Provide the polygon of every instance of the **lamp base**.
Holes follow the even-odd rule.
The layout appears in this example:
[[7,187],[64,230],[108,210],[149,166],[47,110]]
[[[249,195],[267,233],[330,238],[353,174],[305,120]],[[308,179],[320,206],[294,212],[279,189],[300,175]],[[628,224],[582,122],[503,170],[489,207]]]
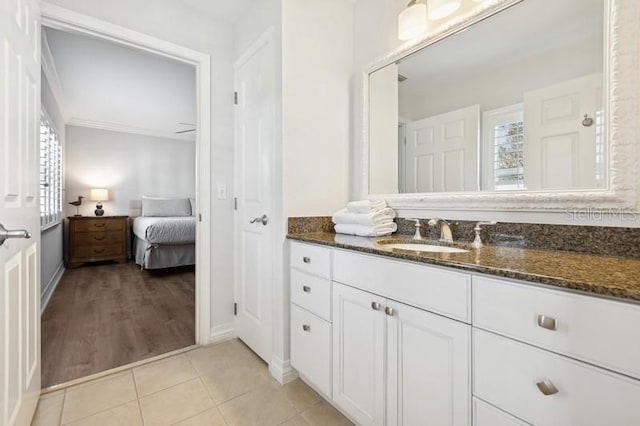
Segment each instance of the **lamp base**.
[[104,211],[102,208],[103,207],[101,203],[97,203],[96,208],[94,212],[95,215],[98,216],[103,216],[105,212]]

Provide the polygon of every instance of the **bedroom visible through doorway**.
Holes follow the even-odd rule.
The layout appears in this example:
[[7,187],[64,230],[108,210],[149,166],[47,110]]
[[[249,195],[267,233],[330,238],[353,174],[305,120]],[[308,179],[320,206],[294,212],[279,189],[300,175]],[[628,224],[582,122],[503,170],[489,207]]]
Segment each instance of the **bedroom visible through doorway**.
[[42,388],[50,387],[189,347],[196,343],[197,287],[196,283],[197,189],[198,178],[196,174],[198,123],[197,69],[195,65],[79,32],[43,26],[42,37],[42,84],[41,165],[40,174],[42,238]]

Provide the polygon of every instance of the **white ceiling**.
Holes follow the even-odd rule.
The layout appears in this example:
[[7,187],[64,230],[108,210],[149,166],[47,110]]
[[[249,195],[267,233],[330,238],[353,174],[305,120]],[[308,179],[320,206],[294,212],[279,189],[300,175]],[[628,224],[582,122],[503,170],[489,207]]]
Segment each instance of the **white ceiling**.
[[255,4],[257,0],[177,0],[181,3],[193,9],[197,12],[202,13],[214,19],[223,21],[232,24],[236,22],[249,7]]
[[[45,28],[44,31],[51,51],[61,90],[63,107],[67,120],[71,125],[84,123],[97,127],[129,129],[134,132],[172,136],[177,131],[193,128],[178,123],[196,123],[196,76],[194,67],[164,57],[92,37]],[[185,134],[195,138],[195,132]]]

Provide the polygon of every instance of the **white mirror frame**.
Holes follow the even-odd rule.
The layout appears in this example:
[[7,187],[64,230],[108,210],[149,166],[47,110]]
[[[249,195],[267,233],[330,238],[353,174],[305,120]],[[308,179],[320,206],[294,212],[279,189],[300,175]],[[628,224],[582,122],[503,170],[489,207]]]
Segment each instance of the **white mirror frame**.
[[598,211],[613,210],[638,211],[639,166],[637,146],[640,142],[640,109],[638,105],[640,98],[640,2],[636,0],[605,0],[605,43],[606,47],[604,69],[607,84],[605,96],[608,149],[608,189],[554,191],[425,193],[417,194],[369,194],[369,77],[371,73],[516,4],[526,0],[493,0],[472,14],[459,17],[443,30],[424,38],[404,45],[363,69],[362,159],[362,199],[384,199],[393,209],[422,209],[533,211],[561,211],[583,209]]

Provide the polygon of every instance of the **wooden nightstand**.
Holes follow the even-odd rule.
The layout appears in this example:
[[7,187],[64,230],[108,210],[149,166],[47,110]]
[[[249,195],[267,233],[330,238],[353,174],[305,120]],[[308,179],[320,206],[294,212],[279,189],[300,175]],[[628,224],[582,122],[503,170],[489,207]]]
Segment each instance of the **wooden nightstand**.
[[68,251],[66,268],[75,268],[89,262],[113,260],[122,263],[127,263],[127,252],[128,216],[78,217],[67,217],[68,230],[67,243]]

